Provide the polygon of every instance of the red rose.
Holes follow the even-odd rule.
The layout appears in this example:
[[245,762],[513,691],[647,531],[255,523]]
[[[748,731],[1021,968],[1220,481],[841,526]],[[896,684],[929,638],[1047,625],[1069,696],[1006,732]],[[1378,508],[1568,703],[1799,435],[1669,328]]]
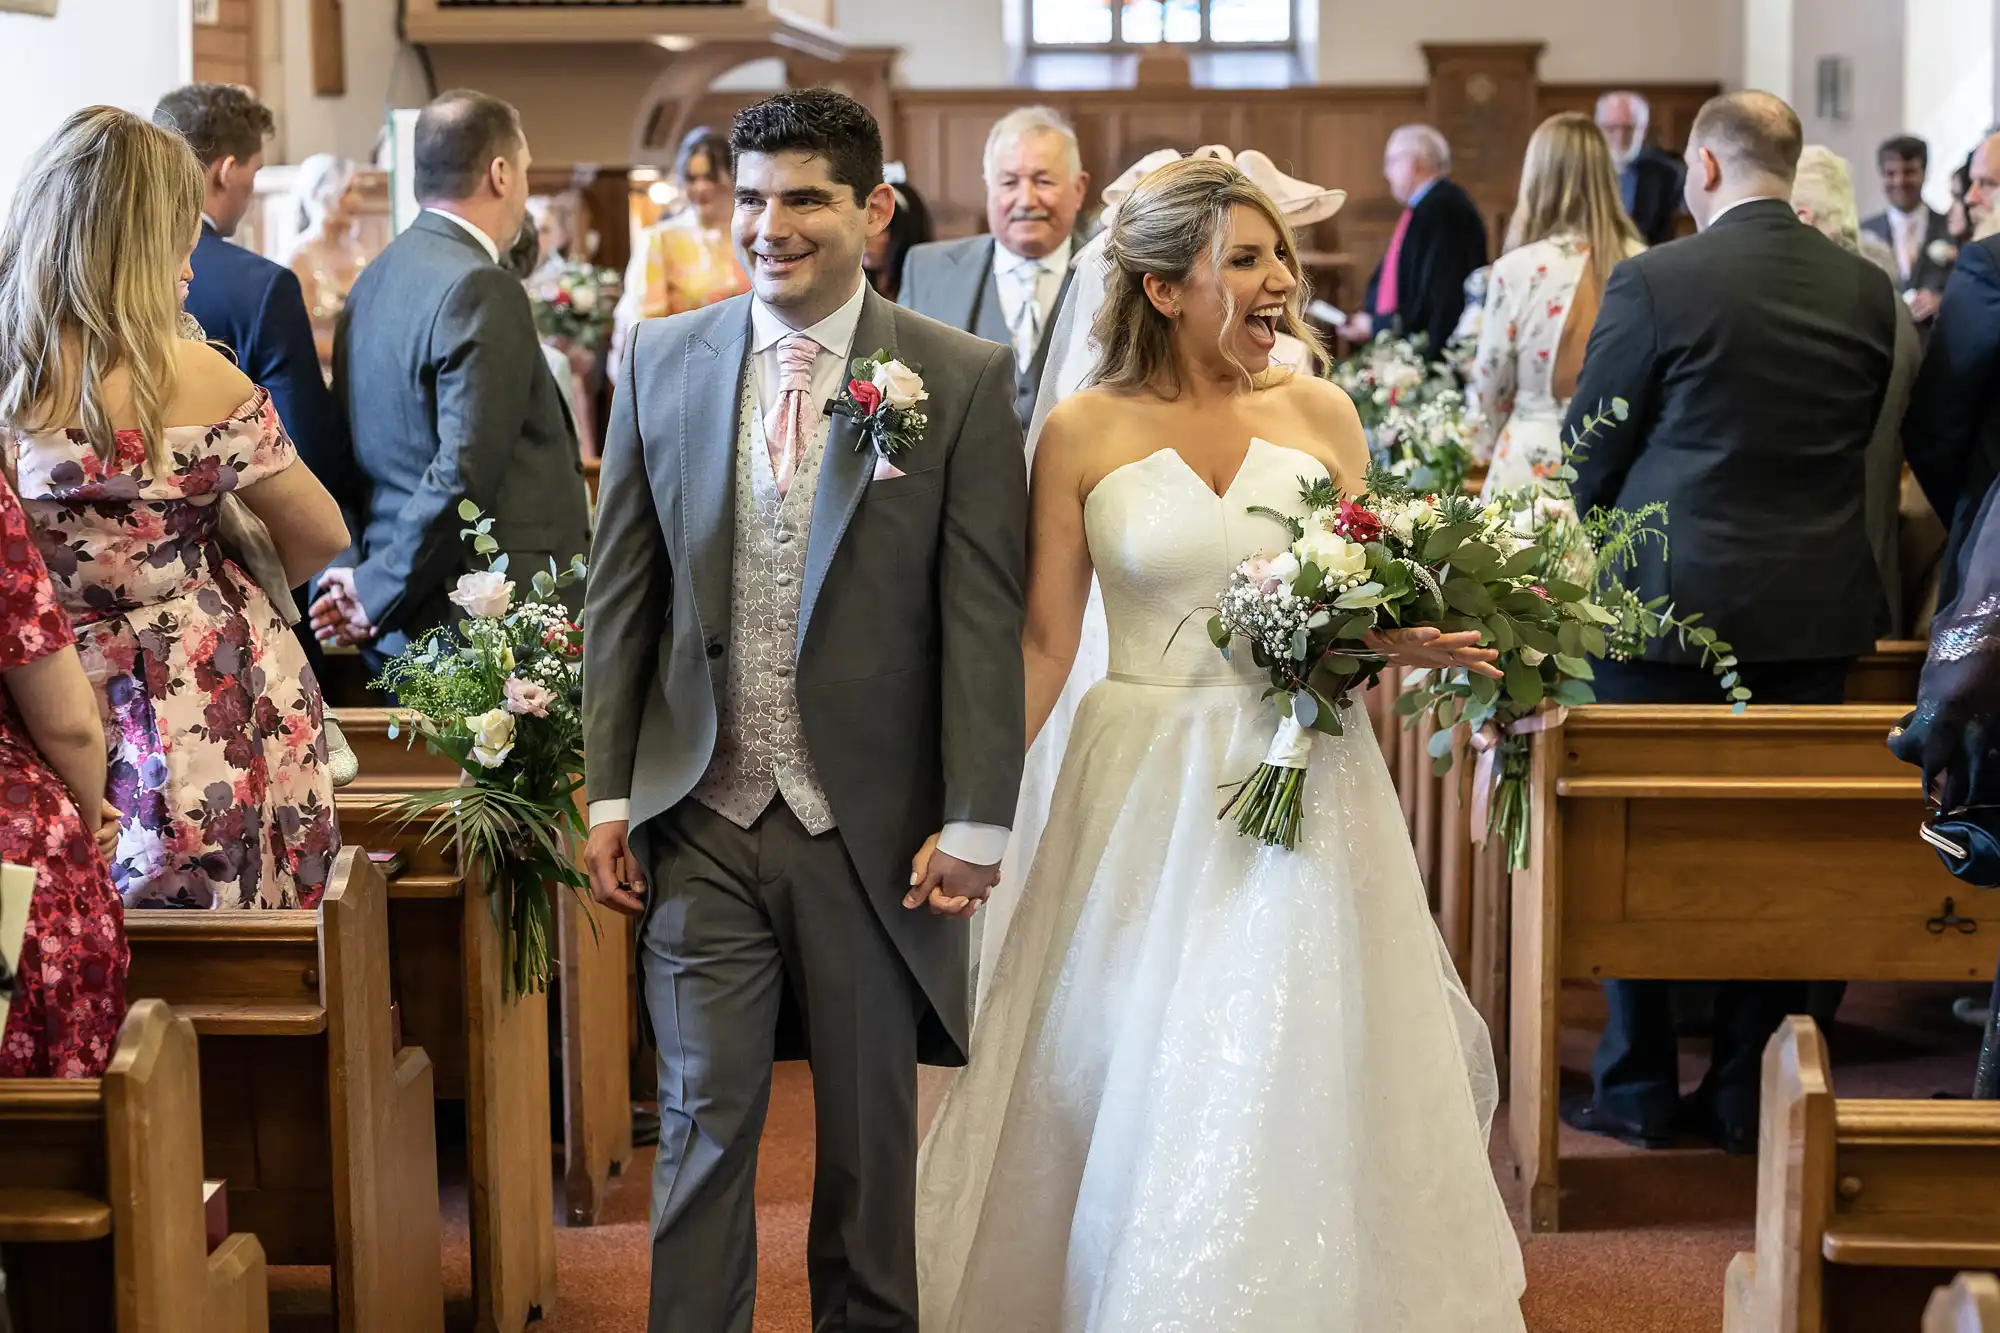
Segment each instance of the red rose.
[[870,381],[858,379],[851,379],[848,384],[849,395],[862,409],[864,413],[872,415],[879,407],[883,396],[881,390]]
[[1351,501],[1343,500],[1339,505],[1333,526],[1336,531],[1349,540],[1363,545],[1380,539],[1384,531],[1381,520],[1369,510]]
[[552,303],[556,307],[565,309],[571,306],[572,300],[569,292],[560,290],[553,296]]

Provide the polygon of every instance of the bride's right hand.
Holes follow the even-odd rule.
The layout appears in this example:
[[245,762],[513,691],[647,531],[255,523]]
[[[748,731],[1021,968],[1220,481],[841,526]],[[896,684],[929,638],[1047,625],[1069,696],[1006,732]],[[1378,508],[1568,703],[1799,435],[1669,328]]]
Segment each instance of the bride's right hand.
[[1406,667],[1440,669],[1459,667],[1497,679],[1504,675],[1494,663],[1499,655],[1495,649],[1477,647],[1481,636],[1477,631],[1445,632],[1431,625],[1372,632],[1363,640],[1366,646],[1392,664]]

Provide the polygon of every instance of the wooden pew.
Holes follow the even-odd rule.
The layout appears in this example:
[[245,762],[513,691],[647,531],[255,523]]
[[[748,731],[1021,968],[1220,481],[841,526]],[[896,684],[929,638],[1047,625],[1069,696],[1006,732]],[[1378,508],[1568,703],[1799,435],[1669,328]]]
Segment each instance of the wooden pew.
[[1939,1287],[1932,1295],[1925,1309],[1922,1333],[2000,1333],[2000,1279],[1991,1273],[1960,1273],[1948,1286]]
[[268,1333],[266,1257],[256,1237],[236,1232],[208,1253],[202,1191],[201,1090],[194,1026],[158,999],[132,1003],[104,1078],[0,1080],[0,1238],[15,1326],[25,1333]]
[[431,1061],[414,1045],[395,1049],[388,969],[387,886],[363,853],[343,850],[317,911],[231,912],[133,911],[125,919],[133,959],[127,993],[169,1001],[200,1036],[202,1138],[207,1175],[227,1181],[233,1220],[255,1235],[274,1264],[330,1265],[342,1333],[442,1333],[444,1316]]
[[[623,916],[565,892],[556,915],[564,1086],[563,1126],[566,1220],[571,1225],[594,1226],[610,1180],[632,1158],[631,1098],[627,1047],[631,1021],[631,990],[627,983],[630,926]],[[421,741],[411,746],[406,731],[393,740],[387,735],[391,710],[340,710],[340,720],[359,761],[360,775],[347,793],[385,795],[428,787],[456,785],[459,775],[456,765],[428,751]],[[401,896],[401,879],[391,882],[392,903]]]
[[1924,640],[1884,640],[1877,643],[1875,651],[1858,659],[1848,678],[1845,697],[1848,703],[1892,703],[1913,704],[1916,697],[1918,678],[1929,646]]
[[1993,928],[1967,935],[1958,924],[1985,906],[1946,872],[1916,831],[1925,811],[1916,774],[1887,751],[1885,734],[1906,709],[1899,705],[1846,705],[1835,707],[1754,707],[1739,717],[1723,706],[1595,706],[1571,710],[1567,724],[1534,737],[1531,765],[1530,867],[1512,878],[1510,1119],[1517,1169],[1526,1183],[1531,1227],[1544,1232],[1558,1226],[1558,991],[1562,981],[1629,977],[1687,979],[1985,980],[1992,975]]
[[[2000,1102],[1835,1099],[1824,1038],[1808,1016],[1787,1018],[1766,1048],[1763,1069],[1755,1252],[1735,1255],[1725,1281],[1725,1333],[1866,1333],[1914,1327],[1933,1289],[1956,1269],[2000,1267]],[[1991,1290],[1991,1276],[1976,1286]]]

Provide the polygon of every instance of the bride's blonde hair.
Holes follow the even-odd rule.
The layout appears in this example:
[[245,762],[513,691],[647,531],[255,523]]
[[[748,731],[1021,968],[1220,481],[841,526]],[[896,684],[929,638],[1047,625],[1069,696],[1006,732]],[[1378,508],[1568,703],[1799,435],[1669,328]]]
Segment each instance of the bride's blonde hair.
[[32,160],[18,186],[0,240],[0,424],[34,435],[78,420],[101,459],[113,457],[115,436],[103,388],[107,374],[125,366],[151,471],[165,472],[164,417],[178,384],[179,272],[201,220],[202,173],[192,150],[179,135],[115,107],[93,106],[72,114]]
[[1240,204],[1260,211],[1278,233],[1281,258],[1296,282],[1278,321],[1279,330],[1306,344],[1316,368],[1327,359],[1321,340],[1302,318],[1310,287],[1298,261],[1294,233],[1271,198],[1236,167],[1214,158],[1183,158],[1146,175],[1118,207],[1106,241],[1106,292],[1091,332],[1100,352],[1090,383],[1129,389],[1150,388],[1177,397],[1182,387],[1173,351],[1174,323],[1157,309],[1144,291],[1146,275],[1177,283],[1189,281],[1197,265],[1205,262],[1217,276],[1225,308],[1220,352],[1251,383],[1256,379],[1228,348],[1228,331],[1238,313],[1226,285],[1219,281],[1231,209]]

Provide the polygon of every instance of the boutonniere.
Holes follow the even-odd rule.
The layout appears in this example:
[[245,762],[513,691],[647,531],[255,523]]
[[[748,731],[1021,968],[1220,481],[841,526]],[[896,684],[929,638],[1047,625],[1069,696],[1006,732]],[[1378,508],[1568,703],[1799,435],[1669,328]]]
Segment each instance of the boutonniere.
[[850,379],[828,409],[831,414],[851,418],[861,429],[856,448],[870,447],[881,459],[892,458],[918,443],[929,421],[920,406],[928,397],[920,373],[878,350],[871,356],[857,357],[850,363]]
[[1941,266],[1949,265],[1955,262],[1957,255],[1957,247],[1943,239],[1936,239],[1929,244],[1926,250],[1927,258],[1934,264]]

